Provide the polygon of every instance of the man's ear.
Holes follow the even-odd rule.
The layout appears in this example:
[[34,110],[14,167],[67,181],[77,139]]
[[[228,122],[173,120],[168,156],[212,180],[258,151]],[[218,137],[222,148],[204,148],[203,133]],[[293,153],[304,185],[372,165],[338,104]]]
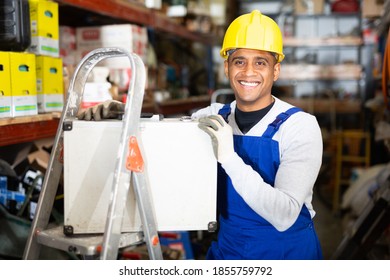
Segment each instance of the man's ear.
[[276,63],[274,66],[274,79],[273,79],[274,81],[278,80],[280,73],[281,68],[281,64],[280,63]]
[[228,59],[230,58],[227,58],[224,62],[224,69],[225,75],[229,80],[229,71],[228,66],[229,68]]

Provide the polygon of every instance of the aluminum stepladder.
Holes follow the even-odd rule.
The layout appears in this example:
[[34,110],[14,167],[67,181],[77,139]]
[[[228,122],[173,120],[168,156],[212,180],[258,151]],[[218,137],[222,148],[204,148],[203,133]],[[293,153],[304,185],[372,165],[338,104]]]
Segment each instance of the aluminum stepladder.
[[[141,59],[135,54],[120,48],[101,48],[93,51],[84,57],[77,67],[70,83],[67,101],[63,110],[54,143],[31,228],[24,252],[23,259],[38,259],[42,245],[88,256],[100,255],[100,259],[112,260],[117,258],[119,248],[142,242],[146,242],[150,259],[163,259],[157,229],[154,209],[149,192],[148,180],[140,148],[142,144],[139,137],[138,130],[146,79],[145,68]],[[89,74],[95,65],[104,59],[108,59],[114,57],[124,57],[129,59],[132,72],[125,109],[122,121],[122,130],[118,151],[110,200],[104,234],[78,237],[69,237],[65,236],[61,227],[48,228],[49,221],[63,168],[62,156],[64,131],[71,129],[72,121],[75,120],[81,103],[85,85]],[[122,233],[121,228],[124,211],[128,196],[130,186],[133,187],[142,224],[142,232],[134,233]]]

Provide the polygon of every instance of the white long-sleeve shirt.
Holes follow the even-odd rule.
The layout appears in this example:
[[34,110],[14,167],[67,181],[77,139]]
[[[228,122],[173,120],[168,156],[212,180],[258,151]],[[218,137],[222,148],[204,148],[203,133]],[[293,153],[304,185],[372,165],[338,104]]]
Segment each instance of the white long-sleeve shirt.
[[[315,214],[312,204],[313,189],[322,161],[323,145],[321,131],[317,121],[314,116],[304,112],[298,112],[289,117],[280,127],[272,138],[279,143],[280,165],[276,175],[274,186],[267,184],[260,175],[242,160],[236,153],[229,159],[222,166],[231,179],[234,187],[237,192],[252,209],[275,227],[278,231],[285,231],[294,224],[304,203],[313,218]],[[275,103],[269,112],[253,127],[244,135],[249,136],[262,136],[268,125],[281,113],[286,111],[293,106],[275,97]],[[193,118],[216,114],[224,105],[219,103],[215,103],[192,114]],[[234,100],[231,105],[231,113],[228,119],[234,135],[243,135],[236,123],[234,115],[236,104]]]

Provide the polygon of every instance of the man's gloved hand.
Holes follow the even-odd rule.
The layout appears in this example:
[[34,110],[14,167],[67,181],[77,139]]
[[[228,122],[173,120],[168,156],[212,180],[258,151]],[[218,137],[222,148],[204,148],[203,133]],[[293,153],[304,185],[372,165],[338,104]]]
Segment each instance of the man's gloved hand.
[[106,119],[117,119],[122,115],[124,114],[125,104],[121,102],[114,100],[108,100],[104,102],[93,106],[86,109],[78,113],[77,118],[81,120],[89,120],[87,121],[93,120],[98,121]]
[[234,150],[233,135],[231,126],[225,122],[222,116],[218,115],[211,115],[207,117],[203,117],[199,119],[199,128],[209,134],[211,138],[215,155],[219,163],[223,163],[228,159],[234,154]]

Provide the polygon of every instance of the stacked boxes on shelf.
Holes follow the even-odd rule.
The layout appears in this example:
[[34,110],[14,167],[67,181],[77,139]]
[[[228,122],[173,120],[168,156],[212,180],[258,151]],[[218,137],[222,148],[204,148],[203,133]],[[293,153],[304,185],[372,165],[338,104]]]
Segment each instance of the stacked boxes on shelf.
[[12,117],[24,116],[29,115],[35,115],[38,113],[37,102],[36,72],[36,63],[34,54],[27,53],[23,53],[9,52],[10,68],[10,76],[12,92],[12,109],[11,111]]
[[45,55],[53,57],[59,57],[59,28],[58,7],[58,3],[52,1],[46,0],[29,0],[30,10],[31,34],[31,44],[28,50],[29,52],[34,53],[38,55]]
[[9,117],[11,117],[12,103],[11,89],[10,72],[10,68],[9,53],[7,52],[0,52],[0,82],[1,80],[0,87],[0,118]]
[[[76,29],[77,61],[80,61],[86,54],[95,49],[105,47],[115,47],[122,48],[130,52],[137,53],[143,60],[145,63],[147,55],[147,33],[146,28],[132,24],[116,24],[112,25],[107,25],[91,27],[81,27]],[[110,58],[100,64],[115,69],[119,69],[128,68],[129,64],[127,60],[122,58]]]
[[0,118],[33,115],[38,114],[37,105],[36,74],[36,68],[35,55],[33,54],[18,52],[0,52],[0,75],[1,81],[0,90]]
[[35,56],[24,52],[30,43],[30,28],[29,5],[28,0],[16,0],[12,1],[8,0],[1,3],[3,13],[0,15],[0,29],[4,32],[0,32],[0,118],[20,116],[37,114],[37,101],[35,79]]
[[75,56],[76,48],[76,28],[68,26],[63,26],[63,25],[59,27],[59,48],[60,56],[62,59],[64,67],[68,67],[72,68],[76,66],[77,62],[76,61],[76,54]]
[[63,85],[63,75],[62,62],[61,58],[58,58],[46,56],[37,56],[36,63],[36,79],[37,83],[38,103],[38,112],[46,112],[61,111],[63,107],[64,102]]
[[[112,47],[121,48],[131,53],[137,54],[144,62],[147,66],[148,36],[146,27],[133,24],[115,24],[90,27],[82,27],[76,28],[76,61],[80,61],[84,57],[90,52],[96,49],[101,48]],[[128,89],[131,76],[131,72],[129,60],[123,57],[115,57],[106,59],[100,62],[98,66],[106,68],[109,74],[109,80],[117,86],[120,92]],[[91,104],[102,101],[101,98],[104,94],[95,89],[101,89],[106,88],[105,81],[90,81],[86,85],[83,98],[88,96],[88,100],[85,100],[84,105]],[[90,93],[88,89],[94,89]],[[62,53],[68,53],[67,50]],[[105,91],[109,91],[108,87]]]
[[[39,113],[58,111],[62,111],[64,101],[63,88],[62,61],[59,57],[59,40],[58,3],[47,0],[25,0],[29,7],[24,14],[20,13],[11,16],[15,21],[16,28],[25,30],[18,32],[24,36],[29,36],[28,41],[32,42],[28,45],[23,44],[18,49],[13,46],[3,46],[0,50],[0,77],[1,81],[0,90],[0,118],[26,116],[35,115]],[[8,1],[4,6],[5,11],[11,11],[17,1]],[[20,17],[29,24],[28,33],[26,26],[17,26],[21,21],[16,18]],[[25,37],[20,43],[27,41]]]
[[41,113],[58,111],[62,111],[64,102],[62,60],[59,56],[59,30],[58,3],[47,0],[29,0],[30,8],[31,36],[31,44],[27,51],[36,55],[36,78],[37,94],[38,112]]
[[[2,81],[8,81],[0,84],[0,118],[11,117],[58,111],[62,111],[64,102],[64,88],[63,66],[69,67],[72,75],[73,69],[88,52],[103,47],[119,47],[138,54],[147,65],[148,36],[146,27],[130,24],[122,24],[74,28],[61,26],[67,30],[66,34],[71,35],[72,42],[68,42],[62,37],[60,41],[58,3],[50,0],[23,0],[29,3],[29,14],[23,15],[29,18],[31,34],[31,44],[23,50],[17,50],[0,48],[0,76]],[[119,90],[128,88],[131,75],[130,63],[126,58],[121,57],[117,58],[111,58],[101,62],[101,66],[108,68],[111,82],[115,83]],[[31,88],[30,81],[35,81],[35,88]],[[11,56],[17,58],[11,65]],[[21,65],[15,65],[18,60]],[[29,82],[24,82],[26,76]]]

